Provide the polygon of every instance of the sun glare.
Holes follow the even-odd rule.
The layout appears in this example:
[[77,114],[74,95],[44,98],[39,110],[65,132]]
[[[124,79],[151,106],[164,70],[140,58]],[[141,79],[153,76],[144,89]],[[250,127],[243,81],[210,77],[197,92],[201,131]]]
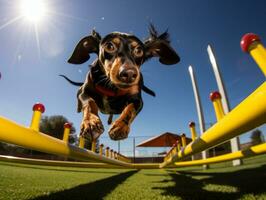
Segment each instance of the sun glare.
[[21,0],[21,14],[29,21],[34,23],[39,22],[44,19],[44,17],[47,11],[47,9],[45,5],[44,0]]

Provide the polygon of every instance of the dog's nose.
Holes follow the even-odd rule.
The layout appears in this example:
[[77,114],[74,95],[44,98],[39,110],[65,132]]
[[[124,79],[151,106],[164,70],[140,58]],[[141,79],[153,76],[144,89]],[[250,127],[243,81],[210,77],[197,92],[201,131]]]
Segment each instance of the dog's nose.
[[137,77],[137,70],[134,68],[130,68],[126,69],[122,69],[119,74],[119,76],[121,80],[122,81],[127,83],[131,83],[135,81]]

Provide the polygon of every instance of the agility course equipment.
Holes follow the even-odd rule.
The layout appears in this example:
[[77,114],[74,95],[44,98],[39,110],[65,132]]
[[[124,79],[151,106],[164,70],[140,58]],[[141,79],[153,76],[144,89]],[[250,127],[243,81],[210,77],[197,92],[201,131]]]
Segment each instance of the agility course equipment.
[[194,122],[190,122],[189,125],[190,130],[191,134],[192,142],[193,140],[194,142],[197,137],[197,135],[195,127],[195,123]]
[[[205,121],[204,117],[203,112],[201,101],[200,95],[199,94],[197,81],[193,70],[192,66],[189,66],[188,71],[189,69],[189,74],[190,76],[193,89],[195,101],[198,118],[200,131],[200,134],[203,134],[205,131]],[[207,151],[202,151],[202,153],[201,154],[203,159],[206,159],[207,157]],[[206,169],[209,167],[206,165],[202,167]]]
[[189,161],[179,162],[174,162],[175,166],[180,167],[191,166],[209,164],[216,163],[234,160],[236,159],[245,158],[266,153],[266,143],[258,145],[254,146],[253,146],[245,150],[235,152],[209,158],[205,159]]
[[192,154],[198,153],[213,146],[215,146],[234,137],[253,129],[265,123],[266,123],[266,82],[265,82],[248,97],[235,108],[205,132],[202,136],[198,138],[193,142],[189,144],[176,154],[168,160],[161,165],[162,168],[180,159],[188,156]]
[[61,140],[52,137],[37,131],[30,128],[24,127],[4,118],[0,117],[0,125],[1,123],[0,132],[1,132],[0,136],[0,140],[9,143],[15,144],[27,148],[44,152],[59,155],[86,161],[97,160],[101,160],[106,163],[120,165],[125,166],[129,166],[129,163],[122,161],[103,156],[100,155],[92,151],[87,150],[67,143]]
[[262,44],[260,39],[258,35],[251,33],[247,33],[249,34],[244,35],[241,41],[241,47],[244,52],[250,53],[250,54],[258,65],[266,77],[266,62],[265,58],[266,54],[266,51],[263,45]]
[[[207,52],[209,56],[210,61],[214,74],[218,88],[218,90],[220,93],[222,98],[221,101],[221,107],[223,108],[224,112],[223,114],[227,114],[231,109],[230,106],[226,89],[224,85],[224,81],[223,81],[219,66],[215,56],[214,51],[211,45],[209,44],[207,47]],[[231,151],[234,152],[239,151],[240,149],[240,142],[239,137],[235,137],[230,140]],[[242,163],[240,159],[236,160],[233,160],[232,164],[235,166],[241,165]]]
[[[200,136],[196,135],[195,123],[190,123],[189,126],[193,141],[186,145],[186,136],[182,133],[181,141],[177,141],[169,151],[161,164],[142,164],[130,163],[128,158],[116,152],[108,147],[104,148],[102,143],[99,148],[99,153],[96,153],[95,142],[92,143],[92,149],[88,150],[84,148],[84,138],[80,136],[79,146],[72,145],[67,142],[70,134],[71,124],[67,122],[64,126],[64,135],[62,140],[55,138],[39,132],[39,125],[42,113],[46,110],[42,104],[38,103],[33,106],[33,115],[30,127],[25,127],[3,117],[0,117],[0,141],[13,144],[27,148],[53,154],[67,157],[86,162],[52,161],[0,156],[0,160],[7,160],[16,162],[49,165],[62,165],[86,167],[107,168],[117,167],[141,169],[148,168],[161,168],[175,166],[189,166],[207,164],[232,160],[259,154],[266,153],[266,143],[254,146],[244,151],[239,151],[224,155],[205,159],[181,162],[180,160],[197,153],[201,152],[217,145],[266,123],[266,82],[264,81],[256,90],[230,112],[225,115],[221,102],[221,95],[217,92],[211,93],[210,97],[213,103],[217,119],[217,123],[207,130]],[[248,34],[243,37],[241,44],[242,49],[250,54],[258,64],[262,71],[266,76],[266,52],[257,35],[252,34]]]
[[[174,163],[179,160],[193,154],[198,153],[209,148],[217,145],[232,138],[255,128],[265,123],[266,123],[266,81],[261,86],[256,89],[252,94],[239,104],[239,105],[226,115],[224,115],[220,99],[221,99],[221,95],[217,92],[212,93],[210,97],[213,102],[218,122],[209,129],[200,137],[186,146],[169,158],[164,161],[159,167],[162,168]],[[257,35],[253,34],[246,34],[242,39],[241,46],[244,51],[252,49],[256,53],[251,54],[251,55],[259,65],[259,66],[264,72],[266,64],[266,52],[260,42]],[[170,151],[174,151],[172,148]]]

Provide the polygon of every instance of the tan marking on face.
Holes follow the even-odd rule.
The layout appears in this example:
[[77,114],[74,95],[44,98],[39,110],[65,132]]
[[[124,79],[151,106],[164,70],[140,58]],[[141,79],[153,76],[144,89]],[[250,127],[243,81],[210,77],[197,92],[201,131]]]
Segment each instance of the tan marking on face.
[[[117,77],[119,73],[119,70],[122,65],[121,59],[119,57],[114,60],[110,69],[109,76],[110,80],[119,87],[120,84],[121,85],[126,84],[122,82],[117,78]],[[127,85],[126,86],[130,87],[134,85],[138,84],[139,80],[140,80],[140,76],[139,69],[137,66],[135,66],[137,71],[138,71],[138,75],[134,82]],[[120,87],[120,88],[124,88],[122,87]]]
[[113,65],[112,61],[108,60],[105,60],[104,63],[104,67],[106,75],[106,76],[110,77],[110,71],[112,67],[112,63]]
[[112,41],[118,48],[120,45],[121,40],[118,38],[113,38]]
[[139,45],[136,41],[132,41],[130,44],[132,48],[134,48],[138,46]]
[[111,65],[110,70],[109,77],[111,81],[115,84],[119,84],[120,82],[117,78],[117,76],[119,72],[119,68],[121,67],[122,63],[120,58],[119,57],[115,59]]

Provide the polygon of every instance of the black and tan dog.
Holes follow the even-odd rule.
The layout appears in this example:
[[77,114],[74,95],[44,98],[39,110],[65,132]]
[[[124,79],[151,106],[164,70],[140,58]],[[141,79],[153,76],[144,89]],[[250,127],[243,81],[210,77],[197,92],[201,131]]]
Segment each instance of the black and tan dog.
[[[137,114],[141,111],[143,104],[141,94],[141,90],[155,96],[154,92],[143,85],[143,78],[140,69],[141,65],[150,58],[155,57],[159,57],[159,61],[163,64],[170,65],[175,64],[179,62],[179,57],[170,45],[167,31],[159,36],[155,29],[151,24],[150,31],[150,36],[147,40],[143,42],[135,36],[126,33],[114,32],[102,38],[97,32],[93,31],[91,35],[83,38],[77,45],[73,53],[68,62],[74,64],[81,64],[89,60],[90,54],[94,53],[99,56],[93,63],[84,83],[80,83],[74,82],[62,75],[65,78],[72,84],[81,86],[77,93],[78,103],[78,112],[83,111],[83,119],[81,125],[81,134],[90,139],[96,139],[103,133],[104,128],[98,114],[98,110],[105,114],[120,114],[117,120],[112,123],[109,132],[110,138],[114,140],[119,140],[127,138],[130,130],[130,126]],[[110,116],[108,123],[110,124],[112,120]]]

